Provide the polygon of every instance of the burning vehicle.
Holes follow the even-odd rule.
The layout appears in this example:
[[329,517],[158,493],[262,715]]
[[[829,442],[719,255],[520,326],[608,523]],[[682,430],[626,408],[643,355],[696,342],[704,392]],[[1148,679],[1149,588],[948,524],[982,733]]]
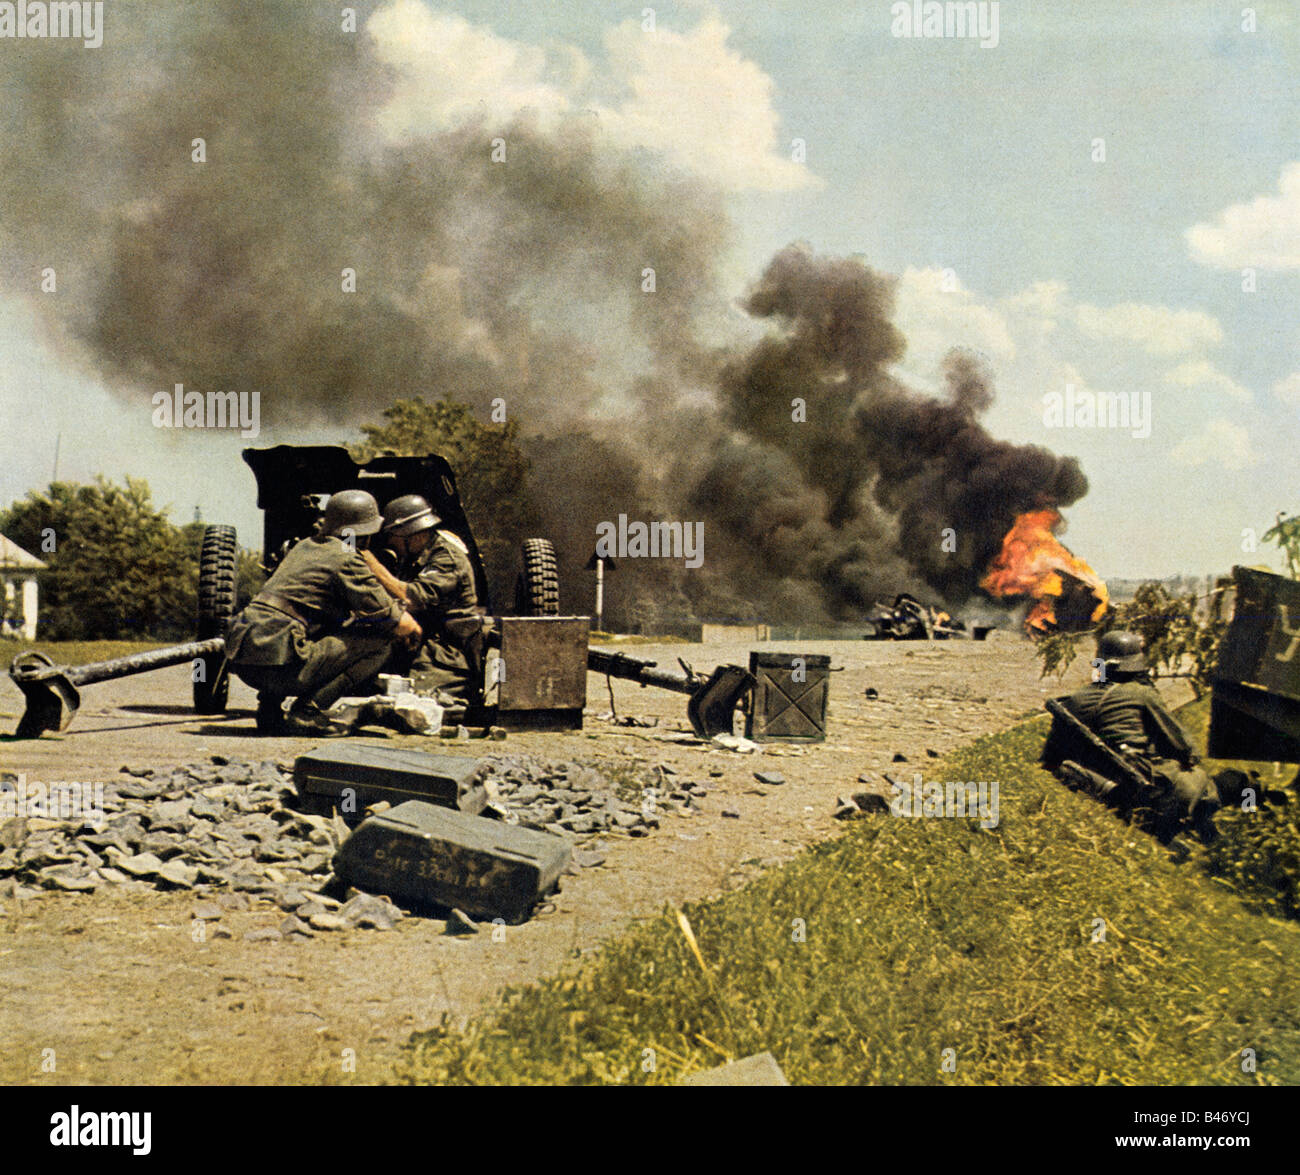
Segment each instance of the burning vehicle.
[[993,599],[1032,601],[1023,625],[1030,634],[1085,631],[1101,620],[1110,604],[1106,585],[1087,563],[1073,555],[1055,536],[1064,521],[1056,508],[1046,508],[1021,514],[1003,540],[1001,548],[980,582],[980,588]]
[[[979,591],[1003,605],[1028,606],[1022,625],[1029,636],[1085,631],[1101,620],[1110,605],[1106,585],[1088,564],[1071,553],[1055,535],[1064,522],[1058,510],[1048,507],[1018,515],[979,579]],[[863,639],[904,640],[986,639],[996,625],[965,623],[939,605],[926,605],[908,592],[896,594],[892,606],[878,601],[866,617],[874,629]]]
[[985,640],[993,625],[973,625],[968,628],[966,623],[953,617],[946,610],[934,605],[924,605],[909,593],[898,593],[892,606],[878,602],[867,617],[874,629],[862,639],[873,640],[927,640],[966,639]]

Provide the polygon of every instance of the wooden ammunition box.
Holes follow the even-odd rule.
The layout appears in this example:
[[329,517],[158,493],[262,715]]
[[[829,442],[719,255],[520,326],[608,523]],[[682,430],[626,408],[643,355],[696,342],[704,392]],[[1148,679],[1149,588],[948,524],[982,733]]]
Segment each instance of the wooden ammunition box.
[[334,871],[342,881],[363,890],[385,894],[418,907],[435,906],[457,908],[473,916],[516,923],[526,920],[535,901],[554,888],[572,858],[569,841],[553,834],[522,828],[413,800],[363,821],[334,857]]
[[362,744],[321,746],[296,758],[293,777],[303,809],[328,814],[336,809],[349,825],[361,822],[366,808],[383,800],[395,806],[416,799],[475,815],[482,811],[488,800],[484,788],[471,780],[480,760],[476,758]]

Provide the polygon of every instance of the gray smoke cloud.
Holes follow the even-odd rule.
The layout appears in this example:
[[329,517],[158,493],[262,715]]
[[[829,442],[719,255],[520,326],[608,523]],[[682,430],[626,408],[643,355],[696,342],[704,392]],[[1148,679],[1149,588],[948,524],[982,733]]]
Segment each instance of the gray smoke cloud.
[[[721,194],[638,154],[611,148],[582,116],[544,126],[523,114],[506,127],[477,122],[396,145],[383,139],[374,122],[394,82],[361,35],[340,32],[336,4],[219,3],[114,6],[102,50],[49,42],[7,44],[3,70],[7,111],[0,125],[0,271],[9,289],[31,289],[34,270],[55,266],[61,294],[36,301],[65,350],[146,413],[153,393],[181,382],[200,391],[261,391],[264,443],[280,428],[327,421],[353,430],[398,398],[452,396],[486,414],[499,396],[525,429],[536,513],[560,550],[563,584],[583,584],[598,522],[618,516],[705,521],[705,567],[691,572],[668,560],[630,560],[609,580],[611,616],[626,623],[635,600],[663,614],[762,616],[779,621],[851,618],[878,597],[924,586],[951,602],[965,601],[1016,513],[1044,504],[1069,505],[1087,490],[1076,461],[993,439],[978,421],[994,397],[988,374],[969,356],[951,357],[945,398],[917,395],[887,374],[906,346],[891,320],[893,282],[856,261],[817,257],[800,245],[782,250],[747,294],[742,308],[769,331],[755,344],[701,337],[725,301],[715,279],[730,234]],[[642,293],[642,266],[655,266],[656,293]],[[493,163],[489,143],[504,137],[508,162]],[[356,293],[340,288],[343,268],[356,269]],[[207,163],[191,161],[194,138],[205,139]],[[942,528],[956,532],[958,551],[941,550]],[[585,590],[564,600],[575,611],[590,606]],[[793,400],[806,403],[806,421],[792,419]]]

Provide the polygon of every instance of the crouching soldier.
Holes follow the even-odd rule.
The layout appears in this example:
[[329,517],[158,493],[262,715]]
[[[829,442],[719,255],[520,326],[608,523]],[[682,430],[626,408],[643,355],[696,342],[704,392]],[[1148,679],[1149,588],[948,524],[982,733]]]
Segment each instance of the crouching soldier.
[[1144,810],[1142,824],[1166,844],[1183,828],[1193,828],[1206,842],[1214,836],[1213,818],[1221,804],[1219,789],[1201,767],[1183,730],[1164,705],[1151,680],[1141,638],[1135,633],[1118,630],[1103,635],[1096,652],[1105,667],[1099,679],[1063,700],[1064,708],[1116,753],[1128,769],[1126,779],[1118,779],[1113,763],[1099,762],[1056,718],[1043,753],[1043,766],[1064,775],[1100,799],[1126,811]]
[[407,608],[423,628],[424,642],[413,655],[396,649],[387,667],[390,672],[419,674],[424,682],[455,703],[477,703],[482,685],[484,644],[490,623],[478,605],[473,567],[465,543],[452,531],[437,528],[440,520],[424,497],[413,494],[394,499],[384,508],[381,537],[376,550],[362,554],[372,571],[396,601]]
[[[345,490],[330,496],[316,534],[296,544],[248,607],[232,621],[225,640],[230,670],[258,692],[258,729],[265,733],[289,733],[319,736],[340,733],[322,712],[339,698],[373,677],[388,657],[395,640],[415,642],[421,633],[418,624],[382,587],[347,536],[361,546],[382,525],[375,499],[364,490]],[[283,701],[291,695],[297,699],[285,715]]]

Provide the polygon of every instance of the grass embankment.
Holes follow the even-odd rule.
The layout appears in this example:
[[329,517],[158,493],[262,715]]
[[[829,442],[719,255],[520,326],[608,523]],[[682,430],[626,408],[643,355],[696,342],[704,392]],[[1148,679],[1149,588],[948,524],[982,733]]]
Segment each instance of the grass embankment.
[[[1256,914],[1193,864],[1175,865],[1161,847],[1088,799],[1068,792],[1035,765],[1047,724],[1039,719],[954,753],[926,778],[1001,783],[1000,824],[985,832],[975,820],[868,817],[734,894],[684,907],[700,951],[697,956],[672,910],[627,931],[572,973],[506,992],[497,1005],[460,1031],[448,1026],[414,1036],[397,1080],[439,1083],[668,1083],[724,1060],[771,1049],[793,1083],[1157,1083],[1291,1083],[1300,1081],[1300,926]],[[1253,1049],[1257,1072],[1243,1072],[1243,1049]]]
[[100,640],[96,641],[16,641],[0,641],[0,658],[6,667],[18,653],[34,650],[45,653],[56,665],[77,665],[113,659],[167,646],[169,642],[157,641]]

